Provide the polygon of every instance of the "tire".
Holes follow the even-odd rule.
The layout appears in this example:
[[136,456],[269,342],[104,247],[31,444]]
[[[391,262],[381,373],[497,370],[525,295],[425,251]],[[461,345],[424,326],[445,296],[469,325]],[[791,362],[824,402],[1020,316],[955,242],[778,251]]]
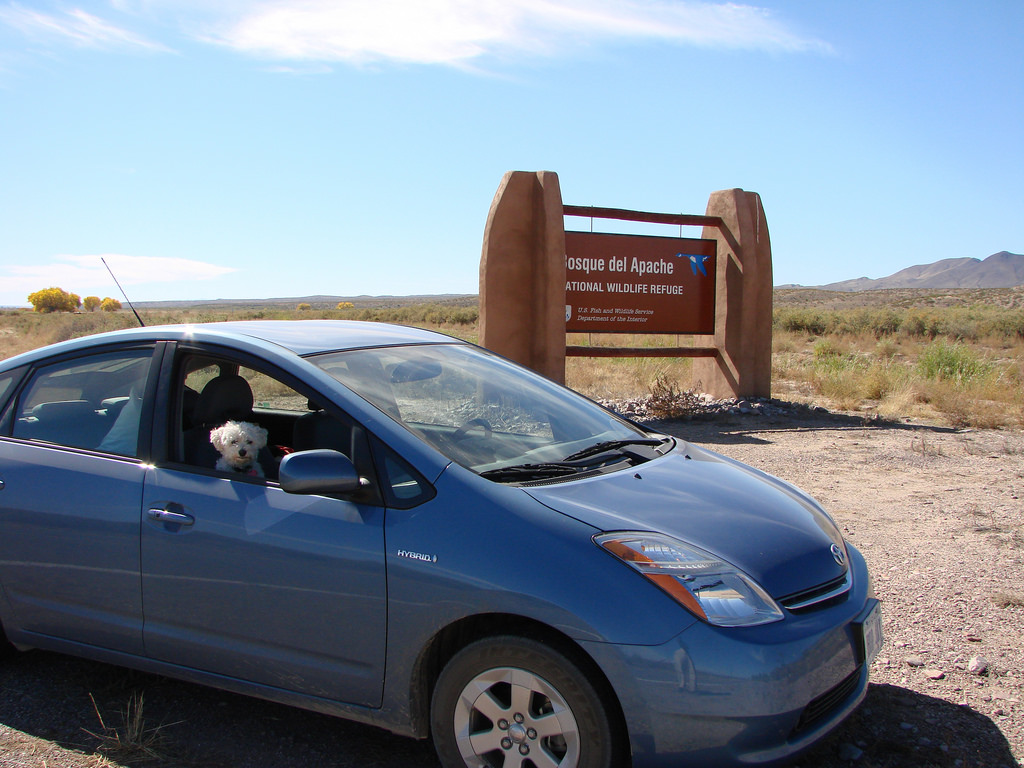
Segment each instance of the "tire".
[[456,654],[442,670],[434,690],[431,705],[431,726],[435,749],[444,768],[610,768],[623,763],[615,761],[619,740],[613,722],[598,692],[575,663],[566,656],[534,640],[513,636],[500,636],[477,641]]

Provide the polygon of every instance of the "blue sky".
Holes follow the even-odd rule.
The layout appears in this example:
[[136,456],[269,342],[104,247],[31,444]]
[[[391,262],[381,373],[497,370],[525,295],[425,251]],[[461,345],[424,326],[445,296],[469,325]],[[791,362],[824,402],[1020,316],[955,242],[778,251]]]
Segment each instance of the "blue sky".
[[[861,276],[880,277],[914,264],[1024,248],[1024,3],[1017,1],[781,0],[748,5],[662,0],[230,0],[0,0],[0,305],[25,305],[28,292],[55,285],[82,295],[120,296],[99,259],[104,255],[133,300],[295,297],[309,295],[476,293],[482,233],[493,194],[507,170],[555,170],[565,203],[702,214],[712,190],[740,187],[761,194],[772,238],[775,283],[819,284]],[[616,223],[596,222],[596,231],[632,231]]]

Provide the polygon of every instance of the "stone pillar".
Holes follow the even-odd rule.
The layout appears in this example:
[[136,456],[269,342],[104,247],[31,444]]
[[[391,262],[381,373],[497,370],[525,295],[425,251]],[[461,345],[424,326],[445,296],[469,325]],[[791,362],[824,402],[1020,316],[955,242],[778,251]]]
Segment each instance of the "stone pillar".
[[770,240],[764,211],[758,194],[737,189],[712,192],[705,215],[722,217],[724,228],[705,227],[702,237],[717,240],[717,283],[715,333],[713,337],[697,337],[697,343],[718,347],[719,357],[694,359],[692,384],[717,397],[771,397],[772,312],[773,284]]
[[492,202],[485,229],[480,267],[480,307],[479,344],[562,384],[565,377],[565,245],[563,207],[557,174],[552,172],[531,172],[513,171],[505,174]]

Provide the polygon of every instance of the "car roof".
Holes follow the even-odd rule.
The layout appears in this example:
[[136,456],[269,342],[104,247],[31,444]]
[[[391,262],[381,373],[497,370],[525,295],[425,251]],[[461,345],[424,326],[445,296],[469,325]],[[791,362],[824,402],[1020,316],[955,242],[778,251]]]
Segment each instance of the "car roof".
[[134,328],[93,335],[28,352],[0,363],[0,368],[7,368],[32,361],[41,357],[73,351],[97,345],[129,341],[150,341],[154,340],[224,342],[234,339],[281,347],[301,356],[327,352],[366,348],[418,344],[465,343],[450,336],[418,328],[375,322],[327,320],[264,321],[263,320],[168,325]]
[[325,352],[374,347],[416,344],[463,342],[446,335],[414,327],[372,322],[333,320],[297,320],[293,321],[243,321],[203,324],[203,328],[213,332],[243,335],[282,346],[301,356]]

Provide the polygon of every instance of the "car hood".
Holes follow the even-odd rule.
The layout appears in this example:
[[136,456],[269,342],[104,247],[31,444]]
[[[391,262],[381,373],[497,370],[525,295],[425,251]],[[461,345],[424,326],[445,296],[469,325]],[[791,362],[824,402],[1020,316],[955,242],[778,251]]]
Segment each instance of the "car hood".
[[661,532],[704,549],[737,566],[760,583],[776,599],[824,584],[845,574],[846,566],[838,563],[830,550],[834,543],[846,554],[843,538],[832,520],[812,498],[785,482],[730,459],[682,442],[672,453],[633,468],[570,482],[524,488],[531,496],[548,507],[604,531],[628,530]]

